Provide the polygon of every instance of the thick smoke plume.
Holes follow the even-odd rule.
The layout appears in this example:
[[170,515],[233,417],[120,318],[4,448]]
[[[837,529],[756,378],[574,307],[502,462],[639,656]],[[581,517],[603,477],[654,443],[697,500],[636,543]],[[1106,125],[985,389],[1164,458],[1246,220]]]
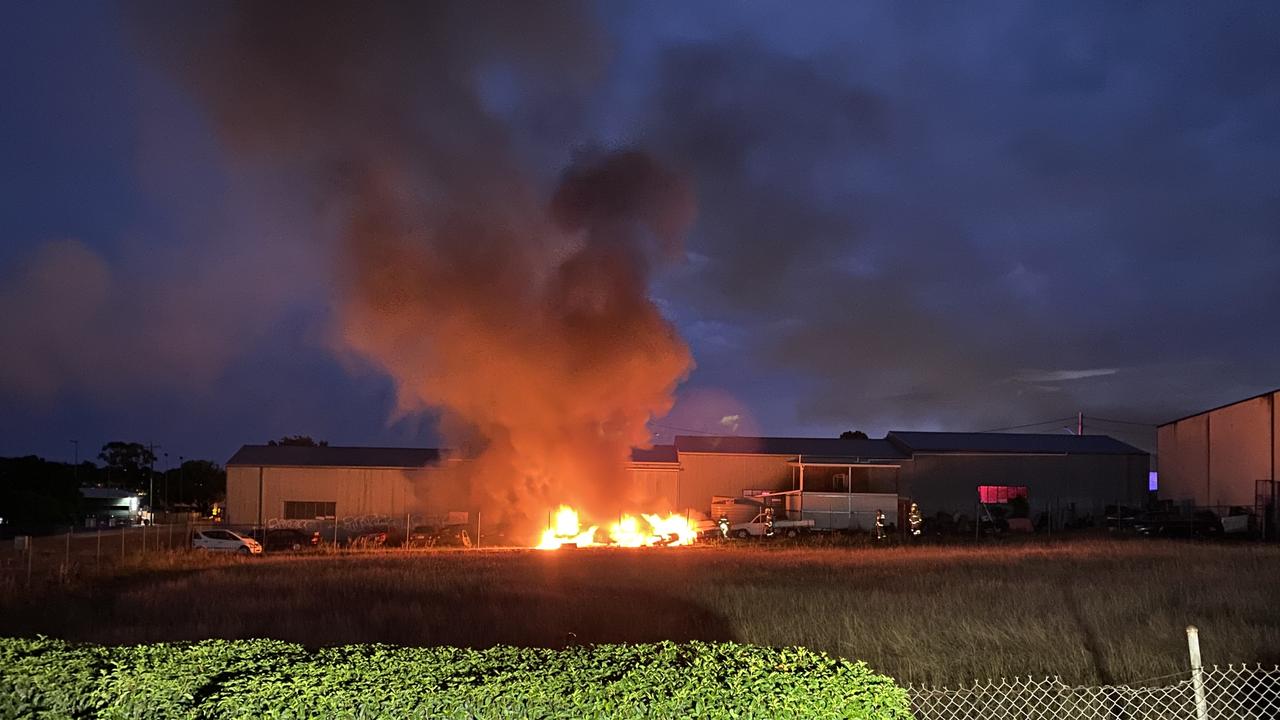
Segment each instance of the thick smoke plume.
[[164,4],[138,13],[145,43],[205,104],[227,146],[245,163],[295,175],[315,203],[317,247],[334,253],[339,344],[388,372],[396,380],[401,411],[440,409],[445,440],[475,459],[466,465],[476,499],[491,499],[511,519],[539,517],[549,504],[574,501],[600,513],[644,500],[628,496],[623,470],[631,447],[647,444],[646,422],[670,409],[674,390],[693,365],[686,346],[647,296],[650,267],[681,254],[682,237],[693,219],[694,205],[687,182],[642,152],[583,153],[550,190],[522,158],[496,107],[514,91],[547,94],[568,105],[600,61],[593,23],[571,4],[413,4],[389,13],[387,4],[244,4],[216,5],[202,17],[178,16]]

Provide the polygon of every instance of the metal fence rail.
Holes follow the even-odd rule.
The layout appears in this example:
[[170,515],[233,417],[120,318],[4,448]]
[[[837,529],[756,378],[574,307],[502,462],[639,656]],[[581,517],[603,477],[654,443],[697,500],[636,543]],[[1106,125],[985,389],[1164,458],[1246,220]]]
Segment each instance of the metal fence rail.
[[1194,670],[1168,678],[1165,684],[1157,686],[1072,686],[1053,678],[1017,678],[976,684],[972,687],[957,689],[910,688],[913,714],[917,720],[1269,720],[1280,718],[1280,667],[1228,666],[1200,668],[1203,705],[1199,703]]

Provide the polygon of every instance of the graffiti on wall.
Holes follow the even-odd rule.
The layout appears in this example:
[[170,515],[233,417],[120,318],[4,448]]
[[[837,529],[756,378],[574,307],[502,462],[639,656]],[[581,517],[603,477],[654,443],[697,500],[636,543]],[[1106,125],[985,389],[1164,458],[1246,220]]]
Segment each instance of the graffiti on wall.
[[428,525],[435,526],[466,524],[469,520],[469,513],[462,511],[451,511],[446,514],[399,516],[372,514],[345,516],[337,518],[305,519],[269,518],[266,523],[268,529],[293,529],[311,531],[330,529],[337,527],[344,532],[358,532],[372,530],[400,529],[406,526]]

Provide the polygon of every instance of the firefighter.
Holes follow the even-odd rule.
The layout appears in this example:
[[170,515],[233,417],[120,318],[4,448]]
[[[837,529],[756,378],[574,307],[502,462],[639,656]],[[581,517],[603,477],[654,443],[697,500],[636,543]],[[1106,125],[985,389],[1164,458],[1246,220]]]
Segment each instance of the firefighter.
[[765,537],[772,537],[774,533],[774,512],[773,508],[765,508]]
[[911,502],[908,518],[910,533],[913,537],[918,537],[922,535],[923,516],[917,503]]
[[884,513],[880,510],[876,510],[874,529],[874,539],[878,541],[885,539],[885,518]]
[[730,523],[726,514],[722,514],[718,521],[719,528],[722,534],[723,538],[728,539],[730,532]]

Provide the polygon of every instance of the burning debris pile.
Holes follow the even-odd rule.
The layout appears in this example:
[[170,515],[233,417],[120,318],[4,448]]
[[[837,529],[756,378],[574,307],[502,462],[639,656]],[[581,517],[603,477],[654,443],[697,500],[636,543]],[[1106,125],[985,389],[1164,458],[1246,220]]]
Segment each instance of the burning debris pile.
[[697,530],[688,518],[677,514],[671,514],[665,517],[654,514],[642,514],[639,518],[624,514],[603,533],[597,525],[582,529],[577,511],[568,506],[560,506],[535,548],[543,550],[555,550],[567,546],[579,547],[608,546],[635,548],[642,547],[692,545],[697,537]]

